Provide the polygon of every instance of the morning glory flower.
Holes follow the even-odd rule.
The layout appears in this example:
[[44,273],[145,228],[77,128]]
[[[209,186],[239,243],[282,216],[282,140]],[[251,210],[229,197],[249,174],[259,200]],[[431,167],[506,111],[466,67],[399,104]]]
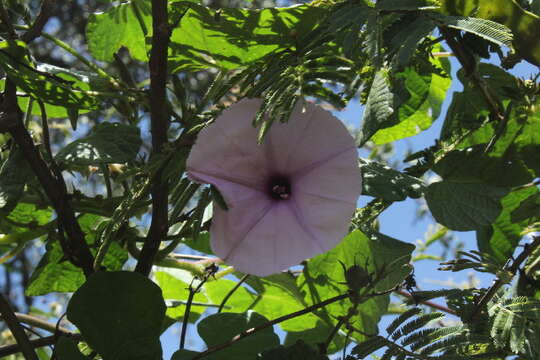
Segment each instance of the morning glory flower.
[[340,120],[319,106],[310,103],[298,104],[292,113],[288,123],[274,122],[261,144],[257,143],[258,129],[253,127],[252,122],[262,102],[258,99],[244,99],[228,108],[210,125],[201,131],[187,161],[188,177],[197,182],[211,184],[217,187],[226,202],[228,211],[214,204],[212,224],[210,230],[212,251],[218,256],[241,272],[262,276],[269,275],[298,264],[305,259],[332,249],[348,233],[348,226],[361,190],[361,175],[357,165],[357,152],[354,140]]

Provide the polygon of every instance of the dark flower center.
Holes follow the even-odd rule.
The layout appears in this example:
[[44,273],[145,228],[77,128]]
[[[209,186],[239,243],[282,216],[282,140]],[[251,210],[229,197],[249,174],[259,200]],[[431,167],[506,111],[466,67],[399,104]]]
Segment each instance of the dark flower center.
[[267,186],[268,193],[271,198],[275,200],[286,200],[290,198],[291,194],[291,186],[290,181],[287,176],[279,175],[275,175],[270,177]]

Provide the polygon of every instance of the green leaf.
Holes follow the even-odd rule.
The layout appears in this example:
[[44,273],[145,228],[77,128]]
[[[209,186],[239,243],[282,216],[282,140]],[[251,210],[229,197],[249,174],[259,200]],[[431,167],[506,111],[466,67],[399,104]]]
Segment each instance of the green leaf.
[[172,32],[169,57],[171,72],[175,72],[213,67],[224,69],[231,69],[238,68],[262,58],[272,52],[296,47],[297,42],[301,40],[324,18],[325,10],[321,8],[305,5],[299,5],[286,8],[271,8],[252,10],[243,9],[223,8],[217,11],[195,4],[190,4],[189,9],[182,18],[178,26]]
[[379,129],[373,136],[371,140],[378,144],[382,144],[390,142],[415,135],[429,128],[438,117],[440,113],[441,107],[451,83],[451,78],[447,75],[450,69],[448,60],[443,58],[431,59],[430,60],[434,66],[440,69],[445,69],[440,74],[433,72],[426,74],[421,74],[411,68],[407,68],[401,73],[397,75],[397,79],[402,79],[405,90],[408,94],[406,101],[399,105],[398,109],[395,115],[397,118],[397,124]]
[[[166,315],[171,318],[180,321],[184,318],[185,310],[185,306],[184,302],[188,299],[189,293],[189,279],[190,275],[186,273],[185,282],[176,276],[175,275],[179,272],[172,272],[159,271],[155,273],[155,279],[162,290],[164,299],[167,300],[178,301],[182,302],[176,306],[167,308]],[[198,304],[209,302],[207,298],[203,293],[199,292],[194,297],[190,313],[189,320],[191,323],[196,321],[205,311],[207,307]]]
[[10,213],[15,207],[22,196],[27,181],[29,181],[33,176],[32,171],[25,159],[21,151],[17,148],[11,151],[8,158],[4,161],[0,167],[0,211],[5,214]]
[[[36,296],[48,294],[54,292],[74,292],[84,283],[85,277],[81,269],[77,267],[67,260],[57,238],[49,237],[46,247],[46,252],[40,261],[32,274],[27,288],[25,294],[29,296]],[[113,242],[110,247],[104,259],[103,266],[109,270],[120,270],[128,257],[126,250],[122,249],[118,242]],[[79,219],[79,223],[86,236],[86,242],[93,245],[95,238],[96,228],[102,218],[94,215],[86,214]],[[95,254],[95,248],[91,251]]]
[[[239,287],[227,301],[225,306],[224,311],[229,312],[242,313],[250,309],[250,307],[254,304],[258,297],[252,293],[245,287]],[[204,287],[204,290],[206,295],[212,303],[221,304],[225,296],[234,288],[237,283],[237,281],[230,280],[221,278],[217,281],[207,282]]]
[[458,16],[445,16],[431,13],[430,15],[439,22],[448,27],[471,33],[494,43],[500,46],[512,47],[513,36],[511,30],[506,26],[493,21],[479,18]]
[[485,146],[480,145],[467,148],[464,150],[455,150],[446,154],[444,158],[435,164],[433,170],[446,180],[461,182],[478,182],[496,186],[516,186],[528,183],[533,180],[533,175],[513,148],[505,152],[501,157],[485,155]]
[[362,128],[357,137],[357,142],[360,147],[367,142],[379,129],[388,127],[395,124],[394,111],[394,95],[390,88],[390,84],[387,78],[387,72],[389,71],[383,69],[376,73],[372,83],[364,110],[362,122]]
[[92,165],[97,166],[110,163],[124,163],[134,160],[142,143],[140,136],[140,131],[138,127],[117,123],[104,122],[95,126],[89,136],[76,140],[66,146],[57,153],[55,157],[57,161],[69,167],[84,166]]
[[376,4],[375,8],[380,11],[410,11],[425,10],[437,8],[438,2],[433,0],[379,0]]
[[[249,311],[241,314],[235,313],[220,313],[211,315],[203,319],[197,326],[198,332],[208,347],[216,346],[230,340],[235,336],[246,330],[265,324],[268,320],[261,315],[253,311]],[[279,338],[274,332],[272,327],[267,327],[244,339],[220,351],[210,355],[206,358],[213,360],[246,359],[252,359],[258,354],[267,349],[275,347],[279,345]]]
[[500,202],[501,198],[507,194],[508,190],[504,188],[476,183],[461,183],[450,181],[441,181],[429,185],[425,193],[425,197],[429,208],[436,221],[452,230],[464,231],[475,230],[492,224],[502,211],[502,207]]
[[[114,54],[122,47],[126,47],[129,51],[132,57],[141,61],[148,61],[147,48],[145,36],[151,36],[152,24],[151,25],[150,5],[149,1],[143,0],[133,0],[113,7],[104,13],[92,14],[89,19],[86,30],[86,34],[90,53],[98,60],[111,62]],[[139,20],[141,20],[148,33],[144,33]]]
[[404,200],[408,197],[417,198],[421,196],[425,188],[425,186],[422,180],[395,170],[383,164],[366,159],[360,158],[359,161],[362,174],[362,194],[384,199],[390,201],[400,201]]
[[325,355],[321,355],[316,349],[308,345],[304,342],[302,340],[298,340],[295,344],[287,347],[283,346],[280,346],[277,348],[264,351],[257,359],[260,360],[326,360],[330,359]]
[[57,341],[55,347],[54,352],[56,360],[88,360],[88,358],[81,353],[78,348],[77,343],[68,338],[64,336],[60,336]]
[[511,222],[520,222],[532,218],[536,221],[540,221],[540,193],[535,193],[524,200],[519,204],[518,208],[514,209],[511,213]]
[[519,243],[522,237],[521,232],[528,223],[525,221],[517,222],[512,221],[511,216],[512,212],[519,207],[521,202],[539,192],[537,188],[526,188],[520,190],[511,192],[502,199],[501,204],[503,210],[492,225],[482,228],[477,231],[477,237],[478,247],[481,252],[485,252],[491,255],[502,264],[505,264],[507,260],[513,255],[516,247]]
[[[378,233],[373,233],[370,239],[357,229],[343,239],[335,248],[324,254],[312,258],[305,267],[303,273],[297,280],[301,291],[305,292],[305,302],[309,305],[316,304],[333,297],[347,292],[348,288],[345,283],[344,271],[338,262],[342,262],[346,268],[356,265],[367,266],[367,270],[370,274],[381,273],[385,274],[384,278],[375,285],[375,291],[381,291],[389,289],[403,281],[410,271],[408,264],[414,245],[402,242]],[[351,324],[362,331],[372,334],[377,333],[378,323],[382,315],[386,313],[389,302],[389,295],[384,295],[371,298],[358,306],[358,314],[351,318]],[[346,299],[329,305],[315,313],[329,325],[335,324],[337,318],[346,315],[351,305],[350,301]],[[356,332],[353,337],[360,342],[364,337]],[[308,343],[313,345],[326,339],[327,333],[320,340]]]
[[165,304],[159,287],[147,278],[137,273],[123,271],[119,272],[100,272],[93,274],[81,288],[72,296],[67,308],[67,316],[70,321],[75,324],[88,344],[100,354],[104,360],[156,360],[161,359],[162,353],[159,338],[163,321],[165,317]]
[[[97,78],[87,73],[65,69],[47,64],[41,64],[35,67],[26,54],[27,50],[26,46],[23,42],[17,41],[5,41],[0,43],[0,65],[10,79],[20,88],[36,99],[55,105],[74,108],[85,109],[94,109],[98,108],[102,100],[98,98],[94,92],[91,92],[96,85],[90,81]],[[103,83],[98,81],[99,86],[105,86]]]

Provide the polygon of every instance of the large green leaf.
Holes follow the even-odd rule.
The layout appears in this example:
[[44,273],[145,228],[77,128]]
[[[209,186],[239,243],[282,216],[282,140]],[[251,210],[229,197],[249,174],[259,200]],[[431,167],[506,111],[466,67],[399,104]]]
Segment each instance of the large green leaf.
[[525,184],[531,181],[534,176],[516,152],[511,149],[507,151],[500,157],[486,155],[484,145],[470,147],[464,150],[455,150],[447,154],[441,161],[437,162],[433,169],[438,174],[446,180],[450,180],[458,182],[477,182],[497,186],[516,186]]
[[489,254],[503,264],[512,256],[516,247],[519,243],[522,237],[521,232],[527,224],[526,220],[516,222],[512,221],[512,212],[519,208],[521,202],[533,195],[538,193],[538,189],[533,187],[511,192],[502,199],[501,204],[503,210],[492,225],[481,228],[477,232],[477,237],[478,247],[480,251],[485,252]]
[[[379,272],[385,273],[384,278],[375,285],[375,290],[380,291],[389,289],[402,281],[410,271],[408,264],[414,245],[410,244],[376,233],[369,238],[357,229],[343,239],[335,248],[324,254],[312,258],[305,267],[303,273],[297,280],[301,291],[305,293],[305,300],[308,305],[315,304],[348,291],[340,262],[347,267],[358,265],[363,267],[367,266],[367,271],[372,274]],[[386,313],[389,302],[389,295],[384,295],[370,298],[359,306],[357,315],[351,318],[352,324],[357,328],[367,333],[376,333],[378,323],[382,315]],[[352,303],[347,299],[329,305],[322,310],[314,312],[329,325],[335,324],[336,319],[347,314]],[[313,345],[326,339],[328,332],[318,339],[312,338],[307,342]],[[355,334],[356,341],[362,340],[363,336]]]
[[297,43],[324,18],[325,10],[321,8],[305,5],[294,6],[286,8],[271,8],[252,10],[227,8],[217,11],[195,4],[190,4],[189,9],[182,18],[179,24],[172,32],[169,57],[172,72],[191,70],[213,67],[228,69],[238,68],[259,59],[273,51],[295,48]]
[[[36,296],[48,294],[54,292],[74,292],[84,283],[85,277],[81,269],[70,262],[66,260],[64,253],[57,238],[50,237],[46,247],[46,252],[38,264],[31,277],[27,288],[25,292],[27,296]],[[128,257],[127,252],[117,242],[113,242],[110,247],[104,259],[103,266],[109,270],[120,270]],[[79,223],[86,236],[86,242],[92,245],[95,239],[96,227],[102,219],[98,216],[87,214],[79,218]]]
[[0,165],[0,211],[5,214],[11,212],[15,207],[23,194],[26,182],[32,178],[33,174],[21,151],[17,147],[11,151],[8,158]]
[[382,69],[376,73],[372,83],[364,110],[362,121],[362,126],[361,130],[357,136],[357,142],[359,146],[364,144],[380,129],[394,125],[396,123],[394,113],[394,97],[388,77],[388,70]]
[[147,30],[147,36],[151,35],[152,28],[150,12],[150,3],[146,0],[133,0],[113,7],[106,12],[93,14],[88,21],[86,33],[90,53],[98,60],[107,61],[113,61],[113,54],[117,52],[121,47],[125,47],[129,50],[132,57],[141,61],[148,61],[147,48],[145,36],[141,22]]
[[106,360],[162,360],[162,352],[159,338],[165,315],[165,305],[160,288],[147,278],[135,272],[122,272],[99,272],[92,275],[87,281],[72,297],[67,308],[67,316],[70,321],[77,326],[85,340],[95,350]]
[[56,360],[88,360],[89,358],[83,355],[79,350],[77,346],[77,343],[70,339],[64,336],[60,336],[57,340],[54,351]]
[[431,60],[433,66],[444,70],[439,73],[433,72],[426,74],[421,74],[411,68],[407,68],[396,77],[403,80],[405,89],[408,93],[408,98],[399,107],[395,115],[397,118],[397,124],[388,127],[380,128],[373,136],[371,140],[378,144],[387,143],[407,137],[413,136],[429,128],[438,117],[447,91],[451,84],[451,80],[448,75],[450,69],[448,60],[443,58],[439,58]]
[[66,146],[57,153],[55,157],[58,162],[68,167],[93,165],[97,166],[110,163],[124,163],[134,160],[142,143],[140,136],[140,131],[139,127],[116,123],[105,122],[95,126],[89,136],[76,140]]
[[429,208],[435,219],[441,224],[452,230],[464,231],[477,230],[492,224],[502,211],[502,207],[500,201],[502,197],[506,195],[508,191],[506,188],[498,187],[477,183],[462,183],[450,181],[442,181],[433,183],[426,189],[425,196]]
[[281,346],[277,348],[265,351],[261,355],[258,359],[261,360],[328,360],[328,357],[319,353],[319,351],[311,347],[304,342],[300,340],[294,344],[287,347]]
[[359,159],[362,176],[362,194],[384,199],[391,201],[400,201],[404,200],[408,197],[417,198],[421,196],[425,188],[425,186],[422,180],[395,170],[383,164],[366,159]]
[[[230,340],[235,336],[246,330],[250,329],[263,324],[268,321],[265,317],[253,311],[249,311],[244,313],[220,313],[211,315],[203,319],[197,326],[198,332],[208,347],[210,347],[221,344]],[[213,360],[248,359],[253,359],[258,354],[267,349],[275,347],[279,345],[279,338],[274,332],[272,327],[267,327],[253,335],[239,341],[234,344],[208,356],[206,358]]]

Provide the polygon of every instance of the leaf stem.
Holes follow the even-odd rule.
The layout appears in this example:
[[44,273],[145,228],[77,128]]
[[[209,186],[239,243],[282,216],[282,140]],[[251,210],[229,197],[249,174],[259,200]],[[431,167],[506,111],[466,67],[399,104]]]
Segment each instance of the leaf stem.
[[[430,307],[444,312],[452,315],[457,316],[457,313],[453,310],[449,308],[431,301],[420,301],[419,303]],[[400,295],[414,300],[415,299],[413,295],[405,291],[397,289],[395,292]]]
[[226,295],[223,299],[219,306],[218,311],[218,313],[222,312],[223,308],[224,308],[226,303],[229,299],[240,286],[248,279],[250,275],[245,273],[242,277],[235,285]]

